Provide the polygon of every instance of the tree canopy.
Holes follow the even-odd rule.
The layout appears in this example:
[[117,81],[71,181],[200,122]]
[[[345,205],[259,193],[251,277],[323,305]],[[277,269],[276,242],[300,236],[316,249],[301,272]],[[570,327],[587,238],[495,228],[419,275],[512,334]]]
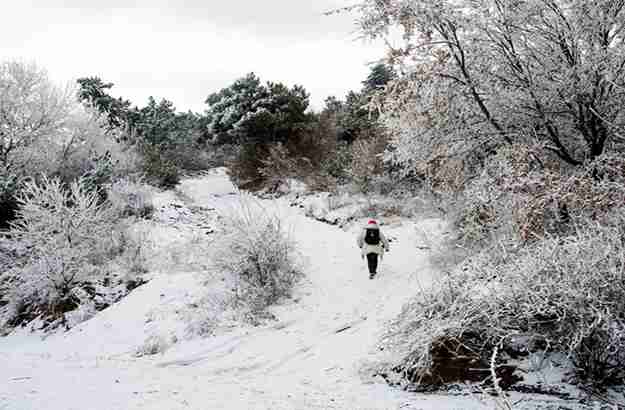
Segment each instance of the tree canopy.
[[389,51],[390,60],[403,74],[393,86],[385,108],[398,128],[396,144],[403,149],[405,159],[434,152],[441,148],[466,151],[479,146],[534,141],[569,164],[577,165],[601,155],[608,146],[623,143],[625,96],[623,30],[625,26],[625,2],[614,0],[587,1],[583,0],[435,0],[367,0],[359,6],[361,30],[370,37],[386,36],[393,27],[403,31],[404,46]]
[[107,92],[113,87],[113,83],[105,83],[98,76],[78,79],[79,88],[78,99],[106,117],[108,131],[118,130],[122,131],[120,138],[131,143],[141,142],[164,148],[168,148],[179,143],[191,143],[200,138],[202,131],[203,122],[200,116],[191,112],[185,113],[178,113],[172,101],[163,98],[158,102],[154,97],[150,96],[147,105],[141,108],[132,106],[131,102],[120,97],[115,99]]
[[213,135],[214,141],[219,143],[266,142],[283,142],[303,128],[310,121],[306,111],[309,104],[309,95],[302,86],[296,85],[290,88],[281,83],[269,82],[262,84],[260,79],[253,73],[249,73],[244,77],[237,80],[230,86],[208,96],[206,100],[208,107],[206,113],[209,133]]

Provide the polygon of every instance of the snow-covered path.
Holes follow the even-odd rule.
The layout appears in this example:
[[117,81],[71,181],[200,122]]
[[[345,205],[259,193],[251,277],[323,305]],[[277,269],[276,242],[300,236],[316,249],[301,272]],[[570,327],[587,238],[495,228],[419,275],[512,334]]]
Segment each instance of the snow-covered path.
[[[239,328],[215,337],[178,342],[163,355],[136,358],[131,353],[147,334],[146,316],[158,305],[173,305],[201,291],[194,272],[162,272],[121,302],[65,334],[51,336],[43,341],[32,335],[14,335],[0,340],[0,409],[27,410],[199,409],[458,409],[479,408],[480,404],[472,399],[423,397],[391,389],[362,370],[367,364],[380,359],[384,353],[375,347],[385,324],[399,312],[403,303],[432,280],[426,254],[416,248],[417,236],[414,225],[397,223],[384,228],[388,237],[395,238],[375,280],[370,280],[355,244],[355,234],[307,218],[298,210],[281,201],[266,201],[264,205],[276,211],[290,227],[306,264],[306,278],[297,288],[293,299],[272,309],[278,320],[266,326]],[[224,211],[239,199],[223,175],[219,174],[185,181],[180,189],[195,204]],[[435,235],[443,229],[439,220],[420,221],[420,228]]]

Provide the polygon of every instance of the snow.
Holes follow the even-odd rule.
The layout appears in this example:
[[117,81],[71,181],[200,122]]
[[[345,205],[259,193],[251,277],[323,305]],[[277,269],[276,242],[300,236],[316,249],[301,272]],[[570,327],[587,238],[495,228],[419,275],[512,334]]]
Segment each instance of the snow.
[[[476,397],[418,395],[391,388],[367,371],[381,361],[392,359],[377,345],[387,322],[395,317],[408,298],[428,287],[435,274],[423,249],[423,237],[435,240],[445,231],[445,223],[436,219],[421,220],[417,224],[397,219],[383,228],[388,237],[395,238],[375,280],[370,281],[355,240],[359,222],[344,230],[309,218],[286,199],[259,201],[268,211],[277,212],[289,227],[304,262],[306,276],[292,297],[271,310],[278,319],[258,328],[225,320],[212,337],[186,338],[190,307],[207,295],[206,282],[215,295],[229,291],[223,281],[207,273],[211,244],[219,239],[206,230],[207,222],[217,229],[219,220],[237,209],[237,203],[252,200],[234,189],[222,168],[201,177],[184,180],[179,188],[179,199],[166,192],[160,196],[157,205],[159,212],[155,219],[145,224],[153,244],[150,280],[121,301],[67,332],[48,335],[18,331],[0,340],[0,408],[5,410],[226,409],[472,409],[493,408],[493,403]],[[140,355],[149,344],[155,344],[160,353],[153,355]],[[181,253],[174,259],[172,248]]]

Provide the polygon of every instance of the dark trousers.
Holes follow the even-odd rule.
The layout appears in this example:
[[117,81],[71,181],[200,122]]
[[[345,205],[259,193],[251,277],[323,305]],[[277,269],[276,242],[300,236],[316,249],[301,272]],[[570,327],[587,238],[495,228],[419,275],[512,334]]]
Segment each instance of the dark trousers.
[[371,273],[375,273],[377,272],[378,260],[378,254],[376,253],[370,253],[366,255],[367,257],[368,266],[370,274]]

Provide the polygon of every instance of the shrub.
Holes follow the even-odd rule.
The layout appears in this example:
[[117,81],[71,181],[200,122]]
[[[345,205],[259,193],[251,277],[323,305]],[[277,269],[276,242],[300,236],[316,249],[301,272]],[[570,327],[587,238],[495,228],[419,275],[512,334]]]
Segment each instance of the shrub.
[[552,352],[564,352],[571,358],[580,378],[597,385],[620,382],[624,379],[625,351],[625,288],[620,286],[625,258],[625,222],[623,204],[625,200],[625,161],[619,157],[603,156],[584,167],[567,174],[543,163],[541,168],[526,150],[517,150],[515,155],[506,149],[488,159],[481,175],[473,181],[456,204],[459,210],[455,215],[458,239],[450,245],[463,245],[465,260],[435,286],[431,292],[422,295],[407,306],[391,336],[400,346],[405,358],[401,367],[413,381],[425,380],[431,382],[440,368],[434,354],[440,341],[458,341],[467,346],[466,335],[479,335],[476,341],[473,336],[470,346],[481,360],[486,360],[502,339],[506,345],[513,338],[524,338]]
[[367,193],[371,188],[371,184],[375,176],[381,175],[383,171],[383,166],[382,155],[384,151],[386,139],[379,137],[378,138],[367,140],[358,140],[352,144],[352,160],[348,170],[348,174],[352,180],[359,188],[360,192]]
[[257,190],[262,188],[263,182],[263,177],[260,171],[263,166],[262,159],[266,157],[266,147],[260,145],[246,144],[239,147],[238,151],[234,159],[227,163],[228,171],[230,177],[233,183],[238,187],[242,189]]
[[120,179],[111,184],[108,191],[108,200],[114,213],[122,217],[126,217],[133,216],[141,218],[150,218],[155,210],[152,198],[153,194],[152,189],[148,186],[139,182],[135,182],[127,178]]
[[102,268],[96,261],[103,259],[98,255],[107,251],[111,228],[109,209],[98,203],[97,192],[87,190],[81,180],[74,182],[66,190],[59,180],[42,177],[41,183],[27,182],[17,199],[19,205],[18,218],[11,226],[10,234],[13,241],[20,243],[28,248],[27,263],[14,268],[19,280],[15,285],[12,299],[15,305],[26,305],[31,309],[46,313],[53,317],[63,317],[64,313],[78,306],[74,292],[79,285],[102,274]]
[[223,317],[224,313],[229,307],[228,294],[221,289],[217,290],[211,287],[211,292],[222,292],[218,294],[210,293],[205,295],[198,300],[189,305],[185,315],[185,319],[187,323],[185,330],[185,337],[189,338],[200,337],[205,337],[213,335]]
[[569,235],[575,227],[574,223],[589,218],[600,220],[612,206],[625,202],[625,160],[615,155],[600,157],[586,166],[567,173],[552,165],[539,162],[527,146],[518,145],[511,148],[504,148],[486,160],[483,172],[468,185],[457,204],[452,205],[458,210],[454,214],[457,227],[471,235],[479,230],[478,238],[483,239],[497,232],[513,240],[524,242],[536,240],[548,235]]
[[[580,229],[579,233],[569,237],[544,239],[516,253],[493,258],[494,249],[489,249],[479,256],[473,264],[466,263],[459,271],[449,275],[434,287],[433,291],[415,300],[405,308],[391,337],[401,346],[405,355],[402,366],[412,381],[434,381],[444,367],[436,357],[436,347],[442,340],[457,341],[464,346],[469,346],[478,362],[486,360],[500,340],[511,342],[513,337],[522,337],[539,342],[551,351],[568,353],[573,360],[581,377],[598,384],[622,381],[625,355],[625,288],[613,285],[620,280],[621,270],[625,263],[625,230],[622,226],[623,218],[619,216],[621,226],[601,227],[591,224]],[[471,335],[471,343],[467,345],[467,335]],[[447,366],[455,360],[451,354]]]
[[295,260],[295,249],[278,216],[269,214],[257,204],[248,204],[243,204],[231,218],[227,227],[227,233],[215,259],[216,268],[220,271],[234,275],[236,282],[237,293],[241,300],[250,303],[258,313],[282,297],[289,296],[292,288],[302,274]]
[[148,237],[148,233],[144,230],[139,228],[135,229],[128,227],[124,227],[118,231],[116,237],[116,243],[118,251],[120,264],[125,274],[125,280],[128,290],[137,286],[144,281],[139,276],[148,272],[148,262],[149,264],[148,251],[152,245]]
[[282,143],[277,143],[269,148],[269,153],[267,158],[262,160],[262,166],[260,173],[264,180],[264,184],[269,187],[275,189],[287,180],[291,178],[301,178],[312,173],[312,165],[309,159],[305,157],[295,157]]
[[490,239],[490,232],[494,229],[495,215],[495,210],[492,204],[488,202],[484,202],[474,199],[469,201],[467,205],[461,209],[456,217],[456,226],[463,246],[473,246],[483,241]]
[[135,357],[141,357],[146,356],[155,355],[159,353],[164,353],[176,341],[175,337],[168,337],[162,334],[154,334],[146,338],[146,339],[141,345],[136,348],[134,353]]
[[235,159],[238,152],[238,146],[234,144],[222,144],[218,145],[214,144],[208,144],[204,149],[208,154],[208,163],[211,168],[221,167],[225,167],[227,163],[229,163]]
[[115,165],[110,152],[108,151],[101,154],[93,152],[90,159],[90,168],[81,176],[83,179],[83,183],[87,189],[95,191],[105,200],[106,198],[105,186],[110,183],[114,172],[113,170]]
[[179,169],[187,171],[203,171],[211,168],[211,156],[205,147],[199,146],[189,141],[190,142],[181,142],[169,148],[162,153],[162,156],[176,165]]
[[256,190],[267,188],[272,190],[282,185],[285,180],[293,178],[303,180],[312,188],[327,189],[335,186],[338,178],[347,178],[346,170],[351,159],[348,145],[344,143],[338,143],[336,137],[323,121],[317,119],[303,128],[293,132],[286,139],[262,143],[246,142],[239,146],[238,154],[227,164],[234,183],[241,188]]
[[347,178],[349,169],[352,159],[352,153],[348,144],[344,142],[341,142],[330,148],[324,158],[320,165],[321,175],[326,175],[343,180]]
[[178,169],[174,163],[163,156],[158,147],[147,144],[143,144],[141,150],[143,154],[143,169],[146,179],[151,183],[157,186],[165,188],[174,188],[180,181],[180,175]]
[[18,205],[16,196],[17,196],[19,184],[19,180],[18,176],[5,167],[0,167],[0,229],[4,228],[8,228],[8,223],[15,218]]

